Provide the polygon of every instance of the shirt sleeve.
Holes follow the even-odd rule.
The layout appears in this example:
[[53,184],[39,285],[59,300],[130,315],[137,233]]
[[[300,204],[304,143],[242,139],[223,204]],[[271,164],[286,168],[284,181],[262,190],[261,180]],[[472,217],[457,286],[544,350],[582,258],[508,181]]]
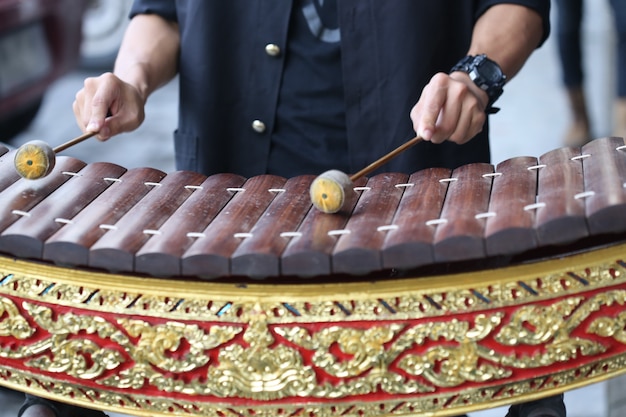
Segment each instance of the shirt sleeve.
[[176,0],[134,0],[129,15],[131,18],[139,14],[156,14],[170,21],[177,21],[177,15]]
[[538,46],[542,45],[548,37],[550,32],[550,0],[480,0],[476,3],[478,4],[475,18],[477,19],[491,6],[499,4],[515,4],[524,6],[534,10],[542,16],[543,24],[543,38]]

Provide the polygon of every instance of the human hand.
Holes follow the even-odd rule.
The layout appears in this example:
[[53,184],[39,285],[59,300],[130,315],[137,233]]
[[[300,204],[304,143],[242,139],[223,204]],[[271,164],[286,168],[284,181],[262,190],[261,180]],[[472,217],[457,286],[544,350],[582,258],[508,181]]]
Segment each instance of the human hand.
[[96,77],[90,77],[85,79],[83,88],[77,93],[73,105],[73,109],[77,123],[83,131],[98,132],[97,138],[104,141],[117,134],[134,130],[141,125],[145,117],[144,109],[145,101],[137,87],[123,81],[112,73],[106,73]]
[[462,145],[481,132],[486,119],[485,111],[488,101],[488,95],[477,86],[473,82],[465,72],[454,72],[451,74],[439,73],[435,75],[425,87],[419,100],[412,109],[410,115],[415,132],[424,140],[439,143],[448,140]]

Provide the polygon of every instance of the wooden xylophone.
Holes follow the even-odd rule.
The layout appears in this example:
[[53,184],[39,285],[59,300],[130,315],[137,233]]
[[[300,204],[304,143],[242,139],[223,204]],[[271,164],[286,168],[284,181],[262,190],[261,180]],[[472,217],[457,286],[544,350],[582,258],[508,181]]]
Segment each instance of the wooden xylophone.
[[35,182],[19,178],[13,168],[12,153],[4,148],[0,157],[0,326],[0,385],[83,406],[137,415],[260,416],[310,416],[455,415],[558,393],[626,372],[626,146],[621,138],[602,138],[579,148],[560,148],[538,157],[518,157],[496,164],[470,164],[454,170],[430,169],[407,175],[386,172],[361,181],[343,213],[325,214],[312,209],[307,190],[313,176],[286,178],[266,175],[246,179],[232,174],[205,176],[190,172],[165,173],[152,168],[128,169],[109,163],[87,164],[71,157],[60,157],[52,174]]
[[312,209],[307,191],[313,178],[308,175],[289,179],[266,175],[247,179],[231,174],[205,176],[191,172],[164,173],[150,168],[126,170],[112,163],[88,164],[62,156],[52,176],[36,181],[21,181],[12,168],[12,153],[5,154],[0,163],[0,252],[70,266],[85,266],[116,272],[132,272],[155,276],[215,278],[233,276],[253,277],[359,275],[390,269],[410,269],[436,263],[475,260],[520,253],[581,240],[593,236],[626,232],[626,196],[623,185],[626,180],[626,149],[621,138],[595,140],[582,149],[562,148],[538,157],[515,157],[497,165],[469,164],[452,171],[445,169],[426,169],[409,176],[395,173],[381,174],[361,183],[346,212],[330,216]]

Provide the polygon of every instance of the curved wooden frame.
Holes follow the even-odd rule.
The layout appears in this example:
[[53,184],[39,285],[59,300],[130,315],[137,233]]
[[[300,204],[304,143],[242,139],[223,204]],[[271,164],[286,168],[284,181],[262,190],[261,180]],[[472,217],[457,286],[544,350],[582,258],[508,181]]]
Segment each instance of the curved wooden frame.
[[189,280],[167,280],[110,274],[0,257],[0,385],[82,406],[142,416],[200,415],[207,416],[365,416],[426,414],[436,416],[450,416],[550,395],[610,378],[626,372],[626,244],[621,243],[588,251],[510,267],[438,276],[401,278],[357,283],[233,284]]

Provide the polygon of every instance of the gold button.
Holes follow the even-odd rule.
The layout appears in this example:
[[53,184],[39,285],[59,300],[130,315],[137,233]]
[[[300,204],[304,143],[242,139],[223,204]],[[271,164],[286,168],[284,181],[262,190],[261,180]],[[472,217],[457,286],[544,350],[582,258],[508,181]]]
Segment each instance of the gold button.
[[261,133],[265,132],[266,128],[266,124],[259,120],[254,120],[252,123],[252,127],[257,133]]
[[275,57],[279,55],[281,51],[279,46],[275,44],[270,44],[272,43],[265,45],[265,50],[268,55],[271,56]]

